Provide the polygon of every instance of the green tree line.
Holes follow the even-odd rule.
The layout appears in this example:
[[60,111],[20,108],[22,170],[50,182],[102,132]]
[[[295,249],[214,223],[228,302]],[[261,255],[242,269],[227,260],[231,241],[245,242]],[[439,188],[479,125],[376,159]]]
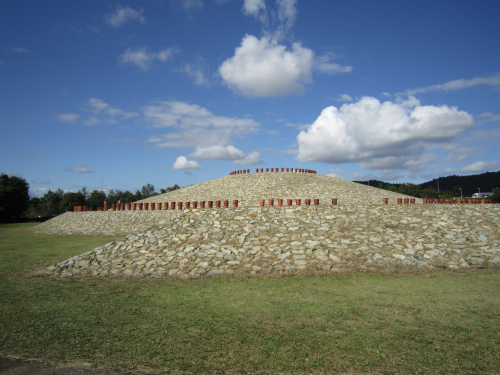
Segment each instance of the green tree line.
[[115,190],[110,190],[107,194],[100,190],[88,191],[85,187],[76,192],[65,192],[60,189],[47,191],[42,197],[29,197],[29,184],[23,178],[1,174],[0,179],[0,222],[16,221],[25,218],[41,218],[52,217],[68,211],[73,211],[74,206],[83,206],[92,207],[93,210],[104,206],[104,200],[113,205],[119,201],[122,203],[130,203],[157,195],[180,189],[180,186],[176,184],[170,187],[164,189],[160,189],[160,193],[155,192],[154,186],[148,183],[134,193],[129,191]]

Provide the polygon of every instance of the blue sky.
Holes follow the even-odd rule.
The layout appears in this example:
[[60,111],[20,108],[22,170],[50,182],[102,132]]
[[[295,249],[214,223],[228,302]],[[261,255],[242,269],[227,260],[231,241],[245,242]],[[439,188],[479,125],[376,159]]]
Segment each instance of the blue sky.
[[184,186],[221,177],[236,169],[288,167],[305,168],[349,180],[381,179],[386,181],[420,183],[439,176],[454,174],[465,175],[499,170],[500,110],[500,1],[413,1],[225,0],[87,1],[83,2],[3,0],[0,5],[0,172],[25,177],[35,197],[50,190],[115,189],[134,191],[149,182],[158,190],[176,184]]

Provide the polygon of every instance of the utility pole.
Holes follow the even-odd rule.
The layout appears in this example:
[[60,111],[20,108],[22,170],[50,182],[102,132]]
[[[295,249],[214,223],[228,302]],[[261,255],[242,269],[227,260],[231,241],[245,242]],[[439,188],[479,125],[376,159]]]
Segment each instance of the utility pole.
[[478,196],[479,200],[481,197],[480,188],[478,188],[479,192]]
[[458,188],[461,190],[461,198],[463,198],[463,195],[462,188]]
[[102,180],[102,186],[101,191],[103,191],[103,177]]

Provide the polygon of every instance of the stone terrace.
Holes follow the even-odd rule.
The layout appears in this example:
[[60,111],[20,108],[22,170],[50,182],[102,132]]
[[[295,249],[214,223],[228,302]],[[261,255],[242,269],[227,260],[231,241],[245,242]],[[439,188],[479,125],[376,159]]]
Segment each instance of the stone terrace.
[[301,273],[322,274],[359,271],[380,272],[423,270],[440,268],[465,269],[472,267],[498,268],[500,264],[500,205],[351,205],[347,206],[270,207],[240,208],[170,211],[146,211],[65,213],[56,221],[46,221],[43,232],[49,232],[66,222],[69,227],[64,230],[69,235],[71,224],[81,232],[96,231],[117,228],[124,232],[139,229],[118,240],[45,269],[40,275],[59,277],[166,277],[186,279],[218,275],[251,276],[276,276]]
[[[138,201],[138,203],[145,202],[180,202],[229,200],[231,206],[233,200],[239,200],[239,207],[252,207],[259,206],[259,200],[265,199],[267,204],[268,199],[293,199],[295,204],[295,199],[302,199],[302,205],[305,199],[319,199],[320,205],[331,205],[333,197],[337,199],[339,205],[382,204],[382,198],[389,198],[389,204],[396,204],[397,198],[412,198],[408,196],[336,178],[323,175],[308,173],[282,172],[255,173],[232,175],[186,187],[175,191]],[[422,203],[422,199],[417,199],[416,203]]]

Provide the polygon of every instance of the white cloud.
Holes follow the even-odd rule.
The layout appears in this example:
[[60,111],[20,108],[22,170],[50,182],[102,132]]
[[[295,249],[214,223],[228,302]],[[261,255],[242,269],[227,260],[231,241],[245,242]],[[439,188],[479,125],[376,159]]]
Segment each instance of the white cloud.
[[233,164],[238,165],[243,165],[241,166],[248,165],[257,165],[265,163],[261,160],[261,153],[259,152],[253,151],[255,152],[252,152],[242,160],[237,160],[233,161]]
[[351,96],[346,94],[342,94],[342,95],[336,98],[333,99],[335,100],[345,102],[351,102],[353,100]]
[[29,195],[33,197],[41,197],[50,189],[45,187],[43,188],[37,188],[29,187]]
[[297,13],[295,5],[296,5],[296,0],[276,0],[278,7],[278,18],[282,25],[281,27],[285,33],[292,27],[295,21],[296,17],[296,13]]
[[150,68],[153,61],[158,60],[165,62],[172,58],[178,52],[178,48],[174,47],[168,48],[158,52],[150,52],[148,47],[138,47],[134,48],[128,48],[119,58],[120,63],[130,63],[137,66],[145,72]]
[[179,156],[176,160],[173,166],[173,169],[198,169],[202,167],[195,161],[188,161],[186,157],[182,156]]
[[86,173],[93,173],[93,172],[89,167],[89,166],[84,164],[79,167],[75,166],[70,166],[66,168],[63,169],[63,171],[67,172]]
[[130,21],[137,21],[143,24],[146,21],[143,15],[143,9],[135,10],[129,7],[124,7],[118,6],[114,13],[106,17],[107,22],[114,27],[118,27]]
[[225,160],[234,160],[241,159],[245,157],[245,153],[231,145],[225,146],[221,146],[213,145],[215,146],[203,147],[197,148],[195,152],[187,156],[196,159],[202,159]]
[[10,52],[17,53],[29,53],[29,50],[24,48],[19,47],[15,47],[11,49]]
[[479,161],[477,162],[467,166],[462,167],[462,172],[475,173],[480,173],[490,171],[496,171],[499,167],[500,164],[496,161],[489,162]]
[[98,118],[94,116],[90,116],[88,119],[83,121],[82,123],[87,126],[92,126],[97,125],[101,122]]
[[350,66],[343,66],[339,64],[331,62],[335,57],[334,53],[330,53],[325,55],[316,57],[315,59],[313,68],[321,73],[324,73],[330,75],[344,73],[349,73],[354,69]]
[[104,110],[109,107],[109,104],[97,98],[90,98],[88,102],[87,103],[87,108],[90,112],[97,113],[102,112],[100,111]]
[[37,179],[36,181],[32,181],[33,184],[49,184],[52,183],[48,180],[45,180]]
[[297,160],[305,162],[313,161],[317,162],[338,163],[354,162],[371,163],[379,159],[390,157],[396,158],[403,157],[414,157],[420,155],[424,152],[426,143],[432,143],[450,141],[456,136],[472,127],[474,123],[473,117],[464,111],[459,111],[456,107],[440,106],[421,106],[418,100],[413,97],[406,101],[394,103],[388,101],[383,103],[373,97],[364,97],[356,103],[342,105],[339,110],[333,106],[325,108],[317,119],[306,132],[302,131],[297,137],[299,146]]
[[259,18],[266,10],[265,0],[244,0],[243,6],[242,10],[245,15],[248,15],[253,16]]
[[447,157],[444,162],[447,163],[451,163],[467,161],[474,153],[472,149],[457,145],[449,144],[451,145],[446,145],[443,149],[450,152],[450,153]]
[[215,145],[220,146],[226,145],[232,143],[232,139],[249,133],[257,131],[260,124],[251,119],[244,119],[216,116],[206,109],[197,105],[181,102],[173,101],[175,102],[161,102],[157,105],[153,105],[147,106],[143,109],[146,120],[150,122],[153,128],[174,128],[176,131],[161,136],[155,135],[153,140],[162,139],[156,143],[156,147],[206,147]]
[[500,115],[494,115],[493,113],[489,112],[485,112],[478,116],[478,118],[484,119],[484,121],[491,122],[500,122]]
[[62,122],[68,122],[72,123],[76,121],[80,116],[79,114],[67,113],[63,113],[56,115],[56,119]]
[[203,59],[199,57],[195,63],[191,63],[187,64],[181,69],[178,70],[187,74],[194,80],[195,85],[209,85],[209,82],[205,75],[205,73],[208,69]]
[[360,173],[356,172],[351,175],[348,177],[352,180],[363,181],[376,180],[380,179],[375,175],[370,173]]
[[432,91],[449,91],[463,89],[481,85],[488,86],[493,86],[500,87],[500,72],[494,75],[489,77],[481,77],[470,79],[463,79],[455,80],[442,84],[434,85],[426,87],[409,90],[405,91],[405,94],[410,95],[414,95],[418,93],[424,93]]
[[284,46],[277,43],[277,41],[266,37],[259,39],[251,35],[246,35],[242,40],[240,47],[236,48],[234,56],[223,62],[219,69],[222,78],[229,88],[250,97],[264,97],[291,94],[303,90],[303,84],[313,81],[311,71],[314,58],[314,54],[312,50],[302,47],[300,43],[293,43],[291,52]]

